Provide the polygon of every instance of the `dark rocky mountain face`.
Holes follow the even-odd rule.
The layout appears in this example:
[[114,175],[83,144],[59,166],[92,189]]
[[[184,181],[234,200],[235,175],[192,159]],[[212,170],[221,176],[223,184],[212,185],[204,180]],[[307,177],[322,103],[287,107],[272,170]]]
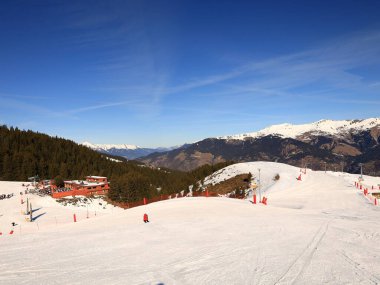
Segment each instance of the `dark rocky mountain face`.
[[365,173],[375,175],[380,175],[380,127],[378,126],[368,130],[352,133],[341,134],[336,136],[326,135],[309,135],[305,134],[295,139],[278,137],[280,136],[270,135],[258,138],[245,138],[244,140],[230,139],[223,139],[209,138],[187,146],[186,148],[178,149],[162,153],[151,154],[140,159],[142,162],[150,164],[157,167],[164,167],[181,170],[190,170],[205,164],[212,164],[225,161],[247,162],[248,161],[275,161],[289,164],[299,166],[306,164],[313,169],[322,171],[325,167],[325,162],[329,170],[341,170],[343,165],[345,171],[354,172],[358,172],[360,169],[358,165],[361,161],[364,164],[363,169]]

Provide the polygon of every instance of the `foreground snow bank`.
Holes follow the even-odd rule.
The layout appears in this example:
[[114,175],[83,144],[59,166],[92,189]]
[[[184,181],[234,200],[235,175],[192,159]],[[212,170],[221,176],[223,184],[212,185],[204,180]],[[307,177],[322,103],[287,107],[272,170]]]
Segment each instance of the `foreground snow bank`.
[[[101,216],[59,226],[51,225],[44,230],[0,237],[0,284],[7,284],[222,284],[380,284],[380,208],[371,205],[346,177],[330,173],[308,171],[302,181],[297,181],[294,176],[299,174],[299,169],[283,165],[260,164],[264,181],[270,182],[275,172],[280,172],[280,180],[268,188],[269,205],[252,205],[249,201],[236,199],[195,197],[168,200],[130,209],[105,213]],[[72,210],[58,204],[52,204],[49,212]],[[150,223],[144,224],[141,217],[148,212]],[[21,213],[8,207],[16,217]]]

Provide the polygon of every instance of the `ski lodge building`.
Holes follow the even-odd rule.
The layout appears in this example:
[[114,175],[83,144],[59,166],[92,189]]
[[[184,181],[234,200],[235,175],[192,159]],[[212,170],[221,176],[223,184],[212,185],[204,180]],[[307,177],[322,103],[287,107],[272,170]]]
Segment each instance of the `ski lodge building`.
[[64,189],[58,189],[52,192],[52,198],[60,198],[68,196],[75,196],[80,195],[84,196],[99,195],[104,195],[108,193],[110,187],[106,177],[98,176],[87,176],[85,180],[76,180],[64,181]]

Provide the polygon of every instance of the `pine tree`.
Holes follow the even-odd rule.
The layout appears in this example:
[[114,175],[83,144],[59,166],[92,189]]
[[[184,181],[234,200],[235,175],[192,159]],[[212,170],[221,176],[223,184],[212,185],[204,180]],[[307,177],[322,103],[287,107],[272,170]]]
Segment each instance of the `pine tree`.
[[[132,202],[157,195],[157,188],[161,187],[161,194],[173,194],[183,190],[212,173],[212,167],[208,165],[203,166],[188,173],[166,169],[159,170],[141,166],[136,162],[116,162],[108,160],[104,155],[77,144],[72,141],[37,133],[30,131],[22,131],[12,127],[0,126],[0,180],[11,180],[24,181],[29,177],[38,174],[41,179],[48,179],[59,176],[63,179],[82,179],[89,175],[107,176],[111,183],[111,189],[109,193],[109,198],[116,201]],[[215,171],[232,163],[228,162],[214,165]]]

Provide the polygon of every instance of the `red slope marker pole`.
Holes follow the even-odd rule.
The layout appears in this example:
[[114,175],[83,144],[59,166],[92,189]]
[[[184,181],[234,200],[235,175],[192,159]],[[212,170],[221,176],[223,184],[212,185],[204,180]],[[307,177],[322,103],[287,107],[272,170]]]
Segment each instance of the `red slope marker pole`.
[[74,222],[77,222],[76,218],[76,214],[73,214]]

